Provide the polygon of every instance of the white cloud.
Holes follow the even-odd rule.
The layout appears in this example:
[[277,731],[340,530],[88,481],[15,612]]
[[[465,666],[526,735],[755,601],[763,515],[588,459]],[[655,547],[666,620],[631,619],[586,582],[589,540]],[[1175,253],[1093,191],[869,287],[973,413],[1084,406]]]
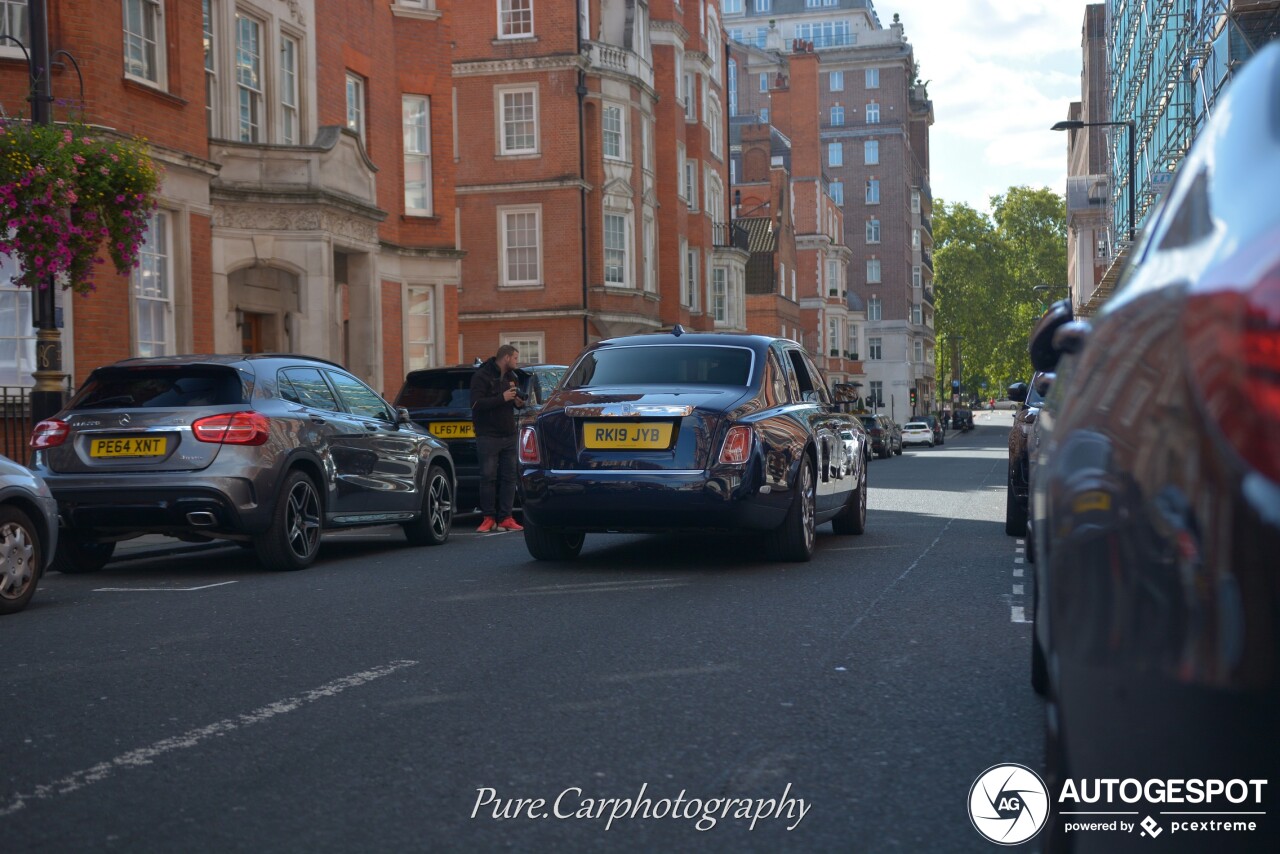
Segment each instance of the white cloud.
[[934,104],[936,120],[931,132],[931,183],[934,196],[986,209],[993,185],[1002,194],[1010,185],[1025,184],[1064,191],[1067,160],[1065,135],[1048,131],[1052,124],[1066,117],[1070,103],[1080,99],[1081,33],[1087,0],[879,0],[875,5],[881,20],[887,27],[898,12]]

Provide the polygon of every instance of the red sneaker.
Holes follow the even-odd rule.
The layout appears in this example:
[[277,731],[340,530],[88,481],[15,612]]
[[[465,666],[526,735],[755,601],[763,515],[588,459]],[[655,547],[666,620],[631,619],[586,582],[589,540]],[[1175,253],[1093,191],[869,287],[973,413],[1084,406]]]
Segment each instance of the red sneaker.
[[509,531],[522,531],[523,527],[512,517],[509,516],[497,524],[498,528]]
[[487,533],[493,531],[497,526],[493,517],[485,516],[476,530],[477,533]]

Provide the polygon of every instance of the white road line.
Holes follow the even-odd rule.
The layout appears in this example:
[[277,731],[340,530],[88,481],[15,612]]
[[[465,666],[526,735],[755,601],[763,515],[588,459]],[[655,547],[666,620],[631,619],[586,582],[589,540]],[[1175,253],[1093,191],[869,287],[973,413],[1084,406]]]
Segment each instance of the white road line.
[[1023,554],[1025,552],[1025,548],[1023,547],[1018,547],[1015,549],[1015,553],[1019,554]]
[[31,801],[46,800],[68,794],[105,779],[118,769],[125,769],[148,765],[167,753],[195,747],[211,738],[261,723],[319,700],[335,696],[345,691],[419,663],[411,660],[399,660],[335,680],[301,694],[269,704],[251,712],[222,720],[123,754],[115,758],[76,772],[50,783],[38,786],[30,793],[14,793],[7,805],[0,807],[0,818],[23,810]]
[[1021,578],[1024,574],[1024,570],[1020,568],[1013,570],[1013,576],[1017,578]]
[[1025,618],[1025,610],[1024,606],[1011,606],[1011,622],[1016,623],[1026,623],[1030,622]]
[[676,577],[651,579],[651,578],[593,582],[581,582],[573,584],[543,585],[526,589],[530,591],[582,589],[600,587],[619,587],[676,582],[681,581]]
[[623,674],[619,674],[603,677],[602,681],[608,683],[632,682],[641,680],[713,674],[738,671],[739,667],[735,664],[721,664],[696,667],[671,669]]
[[1014,595],[1024,595],[1024,584],[1014,584],[1012,589]]
[[146,587],[132,588],[120,587],[98,588],[92,592],[188,592],[204,590],[237,583],[236,579],[223,582],[200,586],[192,587]]
[[1018,557],[1014,559],[1015,564],[1023,564],[1026,560],[1022,557]]

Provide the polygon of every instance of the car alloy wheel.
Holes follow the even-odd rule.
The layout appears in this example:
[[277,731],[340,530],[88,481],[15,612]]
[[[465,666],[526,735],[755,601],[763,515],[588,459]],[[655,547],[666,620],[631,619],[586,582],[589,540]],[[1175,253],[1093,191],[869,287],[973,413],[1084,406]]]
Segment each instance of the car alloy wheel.
[[34,593],[39,573],[39,550],[30,521],[19,511],[14,508],[4,508],[0,520],[0,613],[10,613],[23,609]]
[[453,510],[452,488],[447,477],[442,470],[436,468],[428,489],[429,522],[433,533],[441,542],[448,536],[451,526]]
[[286,524],[289,549],[298,560],[309,560],[318,547],[320,536],[320,507],[319,498],[314,486],[309,479],[303,478],[294,484],[288,495],[286,513]]
[[812,467],[804,463],[801,467],[800,476],[800,488],[799,497],[801,501],[802,527],[805,548],[811,552],[815,538],[815,526],[814,521],[815,509],[814,505],[815,499]]

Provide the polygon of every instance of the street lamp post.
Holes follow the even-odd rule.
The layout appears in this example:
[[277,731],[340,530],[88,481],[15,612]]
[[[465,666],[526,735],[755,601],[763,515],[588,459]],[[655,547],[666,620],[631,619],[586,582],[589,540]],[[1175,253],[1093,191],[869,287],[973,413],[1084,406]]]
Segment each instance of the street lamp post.
[[[1069,301],[1071,298],[1071,289],[1069,284],[1065,286],[1061,285],[1054,285],[1042,284],[1031,287],[1034,293],[1041,294],[1051,291],[1060,289],[1065,287]],[[1047,306],[1041,302],[1042,311],[1047,310]],[[1041,298],[1038,295],[1037,299]]]
[[1056,131],[1076,130],[1088,127],[1103,127],[1122,126],[1127,129],[1128,155],[1128,205],[1129,209],[1128,238],[1131,243],[1135,240],[1136,218],[1135,188],[1136,176],[1135,131],[1135,122],[1131,120],[1116,122],[1086,122],[1079,120],[1064,120],[1053,125],[1050,129]]

